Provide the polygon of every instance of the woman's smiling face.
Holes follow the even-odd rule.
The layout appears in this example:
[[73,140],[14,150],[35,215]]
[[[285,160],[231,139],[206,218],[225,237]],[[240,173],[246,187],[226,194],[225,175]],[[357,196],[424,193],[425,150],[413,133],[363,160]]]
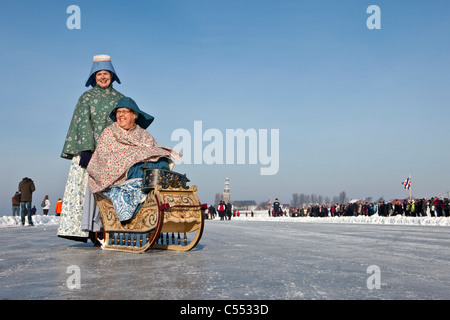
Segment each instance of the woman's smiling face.
[[101,71],[96,72],[95,76],[97,84],[101,86],[103,88],[107,88],[110,86],[112,77],[110,72],[105,70],[101,70]]
[[135,113],[131,110],[127,108],[119,108],[117,109],[116,110],[116,119],[119,126],[123,129],[127,130],[131,128],[135,125],[135,121],[137,117]]

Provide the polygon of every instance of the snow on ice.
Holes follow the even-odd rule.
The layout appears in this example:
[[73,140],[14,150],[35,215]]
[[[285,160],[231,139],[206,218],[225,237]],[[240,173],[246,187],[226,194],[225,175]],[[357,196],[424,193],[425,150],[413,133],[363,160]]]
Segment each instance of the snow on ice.
[[[254,211],[254,217],[251,216],[249,211],[246,218],[245,211],[240,213],[240,217],[232,217],[232,220],[237,221],[274,221],[282,223],[284,222],[313,223],[337,223],[360,224],[414,225],[429,226],[450,226],[450,217],[433,217],[429,216],[423,217],[408,217],[399,215],[388,217],[383,217],[376,214],[371,216],[352,216],[330,217],[290,217],[286,216],[280,217],[269,217],[268,212],[266,211]],[[59,217],[55,216],[50,216],[36,215],[32,217],[35,226],[44,225],[58,225],[59,221]],[[4,216],[0,216],[0,227],[22,227],[20,217]],[[25,227],[28,224],[26,218]],[[217,216],[215,220],[219,220]]]

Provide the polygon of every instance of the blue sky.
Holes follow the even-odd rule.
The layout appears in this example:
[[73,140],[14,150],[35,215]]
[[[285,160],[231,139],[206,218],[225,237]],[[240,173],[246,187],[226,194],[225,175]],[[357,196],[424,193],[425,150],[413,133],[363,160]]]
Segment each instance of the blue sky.
[[[254,200],[258,202],[277,197],[283,202],[289,202],[294,192],[334,197],[344,190],[349,198],[369,197],[390,199],[408,197],[409,193],[400,184],[411,173],[413,197],[444,195],[450,190],[448,137],[450,65],[449,45],[450,23],[448,16],[450,5],[447,1],[404,1],[354,0],[340,1],[326,0],[286,1],[243,0],[137,1],[2,1],[0,16],[0,91],[2,100],[0,126],[2,137],[0,196],[0,214],[10,214],[10,200],[20,180],[26,176],[35,180],[34,204],[38,207],[43,195],[48,194],[53,205],[63,194],[70,162],[59,157],[76,102],[85,89],[84,85],[95,54],[109,54],[122,83],[114,88],[136,101],[141,108],[154,116],[156,120],[148,129],[161,145],[172,147],[178,143],[170,138],[175,129],[185,128],[193,134],[194,121],[202,121],[203,130],[216,129],[225,135],[226,129],[279,129],[279,169],[276,175],[260,175],[261,164],[180,164],[175,170],[187,174],[193,184],[198,185],[201,202],[212,203],[215,193],[222,192],[225,176],[230,178],[232,200]],[[71,30],[66,27],[67,7],[74,4],[81,8],[81,30]],[[374,4],[381,8],[381,30],[368,30],[366,8]]]

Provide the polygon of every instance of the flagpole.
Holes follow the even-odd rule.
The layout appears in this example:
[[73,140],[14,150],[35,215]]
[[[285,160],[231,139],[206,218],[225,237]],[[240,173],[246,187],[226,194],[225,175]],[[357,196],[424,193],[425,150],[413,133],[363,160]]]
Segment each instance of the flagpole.
[[409,176],[410,189],[409,187],[410,197],[410,203],[412,199],[411,192],[412,185],[411,180],[411,173]]

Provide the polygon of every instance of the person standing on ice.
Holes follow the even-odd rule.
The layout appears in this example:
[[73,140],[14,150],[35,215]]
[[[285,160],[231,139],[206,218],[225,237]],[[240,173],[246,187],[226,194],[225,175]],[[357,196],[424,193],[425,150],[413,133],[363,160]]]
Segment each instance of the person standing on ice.
[[216,212],[216,211],[213,205],[210,205],[209,210],[208,208],[209,214],[210,219],[214,219]]
[[62,207],[62,200],[59,198],[55,206],[55,214],[56,216],[60,216]]
[[226,206],[223,201],[220,201],[219,206],[218,204],[218,209],[220,220],[224,220],[226,218],[224,218],[226,210]]
[[15,195],[12,198],[12,216],[14,217],[17,215],[18,218],[20,215],[20,199],[21,197],[20,192],[16,191]]
[[276,197],[275,203],[274,201],[273,208],[274,216],[276,217],[281,216],[281,209],[280,204],[278,199]]
[[28,219],[28,225],[33,226],[31,210],[32,210],[31,206],[32,200],[32,194],[36,189],[33,180],[27,177],[26,177],[19,183],[18,190],[21,195],[21,221],[22,225],[25,225],[25,215],[27,215]]
[[50,203],[48,195],[46,195],[44,199],[44,207],[42,208],[43,210],[43,215],[46,216],[48,215],[48,210],[50,209],[51,203]]
[[226,213],[225,218],[229,220],[231,220],[232,212],[232,207],[231,203],[227,203],[226,206]]
[[[61,155],[62,158],[72,160],[66,184],[57,236],[69,239],[86,242],[89,237],[89,230],[82,229],[83,210],[95,211],[95,202],[88,189],[88,174],[86,170],[93,152],[95,151],[97,140],[105,128],[112,124],[109,115],[123,95],[112,87],[113,82],[121,83],[108,55],[98,55],[93,57],[93,64],[88,79],[84,85],[93,87],[81,95],[75,108]],[[92,226],[93,231],[98,231]]]

